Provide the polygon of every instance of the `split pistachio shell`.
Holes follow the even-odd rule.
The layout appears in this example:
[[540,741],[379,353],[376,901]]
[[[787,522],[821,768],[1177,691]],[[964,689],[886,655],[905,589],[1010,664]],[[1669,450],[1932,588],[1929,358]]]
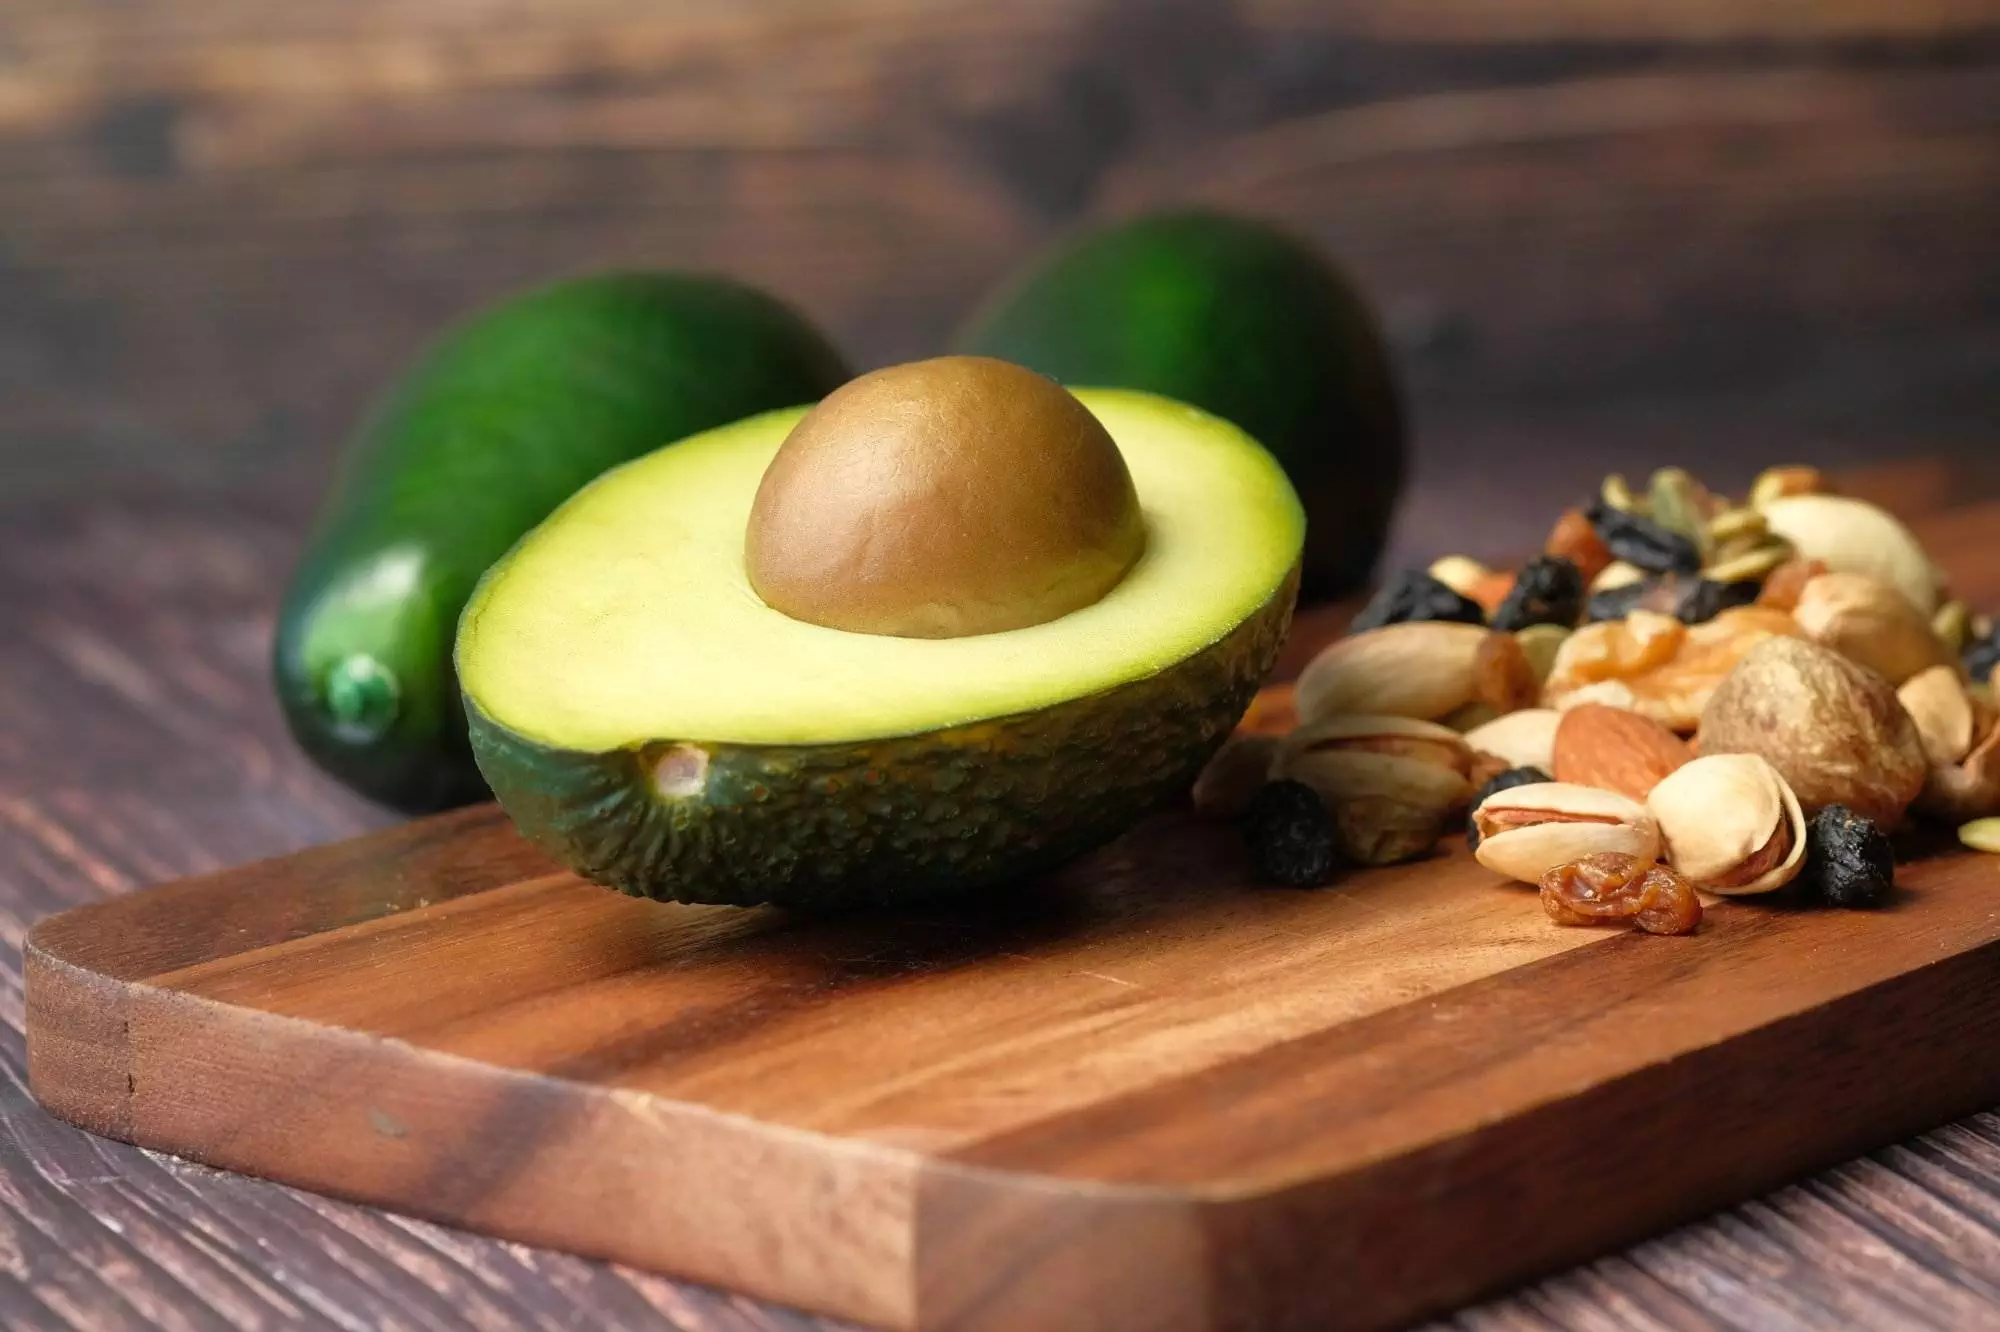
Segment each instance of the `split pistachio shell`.
[[1320,652],[1301,673],[1294,692],[1300,719],[1310,722],[1344,714],[1392,715],[1435,721],[1474,699],[1475,690],[1474,664],[1489,630],[1480,625],[1432,621],[1393,624],[1341,638]]
[[1916,805],[1922,812],[1954,823],[2000,816],[2000,726],[1993,726],[1959,763],[1931,766]]
[[1430,854],[1453,813],[1463,807],[1472,794],[1468,779],[1451,768],[1429,760],[1388,753],[1334,749],[1302,752],[1280,762],[1283,776],[1313,788],[1332,815],[1336,838],[1344,858],[1362,865],[1385,865]]
[[1771,532],[1790,540],[1800,558],[1820,561],[1831,571],[1869,576],[1896,588],[1926,618],[1935,612],[1940,598],[1936,570],[1913,534],[1898,520],[1879,507],[1857,499],[1823,494],[1799,494],[1773,499],[1761,507]]
[[1463,777],[1470,772],[1472,753],[1466,739],[1457,732],[1439,724],[1399,716],[1346,714],[1298,727],[1283,740],[1275,765],[1279,771],[1301,756],[1339,752],[1384,754],[1427,762],[1446,768]]
[[1660,847],[1659,829],[1651,813],[1637,802],[1614,792],[1566,783],[1552,782],[1526,785],[1495,793],[1480,805],[1472,817],[1481,837],[1475,856],[1486,868],[1522,882],[1535,883],[1549,870],[1601,852],[1621,853],[1649,863],[1658,859]]
[[1977,737],[1978,711],[1956,667],[1939,664],[1911,677],[1898,689],[1898,698],[1916,725],[1926,753],[1933,766],[1955,765],[1970,752]]
[[1954,656],[1933,628],[1930,618],[1895,588],[1872,576],[1832,571],[1807,581],[1792,614],[1807,637],[1874,671],[1896,686],[1930,667],[1951,662]]
[[1554,739],[1562,714],[1554,709],[1525,709],[1501,717],[1465,734],[1464,741],[1475,752],[1490,754],[1505,761],[1512,767],[1532,767],[1548,771],[1552,768]]
[[1726,754],[1693,759],[1655,785],[1646,802],[1658,825],[1667,862],[1703,890],[1724,895],[1750,895],[1772,891],[1792,881],[1802,866],[1807,843],[1804,814],[1794,793],[1768,761],[1751,754]]

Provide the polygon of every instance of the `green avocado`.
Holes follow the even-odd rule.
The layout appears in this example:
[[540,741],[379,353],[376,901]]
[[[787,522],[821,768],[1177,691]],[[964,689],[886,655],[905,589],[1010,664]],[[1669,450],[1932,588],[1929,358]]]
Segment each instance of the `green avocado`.
[[682,437],[771,409],[813,402],[849,378],[837,351],[790,308],[754,289],[713,276],[630,272],[571,280],[507,301],[446,333],[382,399],[358,433],[281,607],[274,656],[277,689],[290,729],[313,759],[352,789],[411,813],[482,798],[451,663],[453,633],[464,602],[484,570],[576,490],[606,469]]
[[578,493],[485,575],[460,621],[456,660],[476,757],[493,791],[522,832],[588,878],[630,894],[678,901],[836,908],[971,892],[1028,874],[1109,840],[1185,789],[1246,708],[1289,627],[1305,518],[1281,467],[1246,434],[1214,416],[1151,395],[1104,389],[1076,395],[1106,429],[1129,469],[1146,529],[1143,554],[1101,600],[1040,624],[959,638],[908,638],[840,630],[791,618],[763,604],[746,577],[743,536],[761,478],[802,411],[773,412],[684,441],[613,470]]
[[991,296],[955,337],[955,350],[1015,361],[1070,385],[1132,388],[1182,400],[1237,424],[1279,458],[1300,494],[1311,523],[1304,556],[1302,594],[1308,601],[1343,596],[1364,583],[1380,556],[1406,471],[1405,416],[1391,358],[1370,311],[1350,284],[1316,251],[1268,225],[1222,214],[1191,212],[1156,215],[1086,234],[1033,260]]

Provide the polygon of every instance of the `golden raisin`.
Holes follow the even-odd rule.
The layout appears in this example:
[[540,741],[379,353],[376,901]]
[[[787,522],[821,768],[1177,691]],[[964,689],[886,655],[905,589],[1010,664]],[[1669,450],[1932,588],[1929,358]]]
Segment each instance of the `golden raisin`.
[[1517,638],[1511,633],[1495,631],[1488,634],[1476,651],[1473,666],[1474,698],[1503,715],[1528,707],[1536,700],[1540,687],[1536,672]]
[[1693,933],[1702,918],[1702,906],[1693,885],[1668,867],[1621,853],[1597,853],[1547,871],[1540,880],[1540,897],[1546,913],[1558,925],[1595,925],[1630,924],[1647,933],[1669,935]]

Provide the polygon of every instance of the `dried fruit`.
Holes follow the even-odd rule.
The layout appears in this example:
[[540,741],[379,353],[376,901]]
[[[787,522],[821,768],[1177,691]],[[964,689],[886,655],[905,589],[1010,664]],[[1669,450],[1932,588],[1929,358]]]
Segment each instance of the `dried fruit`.
[[1475,653],[1472,669],[1473,698],[1504,714],[1527,707],[1535,701],[1540,691],[1541,683],[1519,642],[1512,633],[1496,631],[1488,634]]
[[1408,569],[1386,583],[1355,618],[1349,632],[1359,633],[1391,624],[1424,621],[1441,621],[1474,624],[1485,623],[1485,613],[1480,605],[1425,571]]
[[1962,651],[1961,662],[1968,676],[1975,682],[2000,687],[2000,648],[2000,629],[1989,627],[1987,634],[1973,638]]
[[1544,554],[1567,559],[1577,567],[1586,585],[1592,583],[1612,561],[1611,553],[1581,509],[1570,508],[1561,515],[1544,544]]
[[1698,573],[1703,563],[1701,552],[1692,538],[1668,529],[1637,513],[1616,508],[1601,500],[1586,510],[1586,515],[1614,558],[1650,572],[1692,575]]
[[1753,753],[1766,758],[1790,786],[1807,814],[1837,803],[1892,828],[1922,788],[1928,763],[1915,724],[1884,679],[1828,649],[1801,639],[1772,636],[1756,644],[1710,697],[1700,719],[1699,741],[1702,754]]
[[1492,615],[1492,627],[1499,630],[1517,631],[1532,625],[1573,626],[1577,621],[1583,609],[1585,581],[1578,567],[1566,558],[1555,556],[1542,556],[1527,563],[1516,573],[1512,588]]
[[1821,560],[1830,571],[1867,575],[1896,588],[1926,617],[1938,608],[1938,576],[1927,555],[1906,526],[1881,508],[1857,499],[1814,493],[1776,499],[1762,507],[1771,531],[1791,541],[1799,558]]
[[1721,581],[1706,577],[1697,580],[1685,590],[1675,611],[1677,618],[1690,625],[1711,621],[1724,610],[1752,605],[1757,601],[1762,585],[1753,579],[1740,581]]
[[1775,568],[1765,579],[1756,604],[1789,613],[1794,609],[1805,586],[1813,579],[1828,571],[1824,562],[1793,557]]
[[1898,685],[1928,667],[1950,661],[1952,656],[1933,629],[1929,619],[1895,588],[1865,575],[1831,572],[1810,580],[1803,588],[1792,614],[1807,638],[1839,652]]
[[1225,742],[1196,779],[1192,791],[1194,810],[1204,817],[1225,820],[1242,816],[1257,792],[1268,781],[1281,741],[1275,736],[1260,734],[1236,734]]
[[1513,767],[1551,768],[1554,761],[1555,739],[1563,714],[1551,709],[1524,709],[1500,717],[1466,733],[1464,741],[1475,752],[1493,755],[1505,760]]
[[1394,863],[1430,853],[1452,813],[1464,805],[1473,790],[1467,778],[1472,756],[1461,736],[1446,728],[1403,717],[1338,717],[1300,730],[1286,740],[1273,771],[1278,778],[1303,783],[1315,791],[1333,818],[1337,848],[1347,860],[1370,865]]
[[1433,721],[1474,699],[1474,665],[1490,635],[1482,626],[1449,622],[1415,622],[1393,625],[1341,638],[1323,650],[1305,667],[1296,684],[1296,706],[1305,722],[1342,714],[1397,715]]
[[1621,620],[1635,610],[1639,609],[1658,584],[1642,577],[1638,580],[1622,583],[1591,593],[1585,604],[1583,619],[1585,624]]
[[1981,730],[1979,711],[1955,668],[1941,664],[1914,675],[1899,688],[1896,695],[1916,725],[1928,759],[1934,767],[1958,764],[1971,750]]
[[1254,873],[1262,881],[1289,886],[1308,886],[1322,883],[1331,877],[1338,864],[1333,819],[1312,789],[1296,781],[1273,781],[1263,786],[1251,800],[1241,826]]
[[1894,854],[1888,838],[1874,821],[1840,804],[1824,807],[1812,820],[1808,832],[1808,848],[1800,880],[1801,888],[1810,896],[1840,907],[1865,908],[1881,905],[1894,889]]
[[1473,583],[1467,593],[1482,609],[1489,618],[1511,593],[1515,580],[1515,574],[1510,571],[1492,571]]
[[1647,933],[1665,935],[1692,934],[1703,917],[1698,893],[1683,877],[1664,866],[1625,854],[1599,853],[1548,870],[1540,879],[1540,899],[1549,917],[1558,925],[1601,925],[1630,924]]
[[1488,798],[1499,792],[1522,786],[1551,783],[1554,778],[1543,768],[1531,764],[1503,769],[1487,777],[1479,787],[1474,797],[1467,819],[1468,844],[1474,850],[1478,847],[1480,836],[1476,823],[1477,810]]
[[1635,712],[1587,703],[1560,715],[1561,720],[1554,734],[1550,767],[1557,781],[1611,790],[1643,802],[1658,783],[1692,759],[1686,744],[1670,730]]
[[1521,882],[1536,883],[1548,869],[1600,852],[1618,852],[1648,860],[1658,858],[1659,833],[1652,815],[1639,803],[1612,792],[1558,782],[1515,787],[1490,796],[1474,810],[1473,825],[1480,837],[1475,853],[1481,865]]
[[1696,758],[1659,783],[1646,801],[1659,826],[1666,860],[1685,877],[1710,892],[1727,895],[1748,895],[1778,890],[1798,875],[1806,848],[1807,829],[1797,797],[1769,763],[1753,754],[1723,754]]
[[1767,468],[1754,481],[1749,496],[1752,507],[1761,510],[1773,501],[1793,496],[1829,493],[1831,488],[1818,468],[1801,465],[1786,465]]
[[1966,823],[1957,831],[1960,842],[1972,850],[2000,855],[2000,817],[1987,817]]
[[1566,645],[1543,689],[1543,704],[1565,710],[1589,701],[1640,712],[1679,734],[1695,731],[1708,699],[1746,653],[1768,638],[1800,633],[1790,616],[1762,607],[1727,609],[1710,622],[1688,628],[1670,617],[1637,611],[1623,622],[1584,627]]
[[1298,724],[1294,686],[1290,683],[1271,684],[1258,691],[1237,728],[1238,732],[1281,736],[1293,730]]

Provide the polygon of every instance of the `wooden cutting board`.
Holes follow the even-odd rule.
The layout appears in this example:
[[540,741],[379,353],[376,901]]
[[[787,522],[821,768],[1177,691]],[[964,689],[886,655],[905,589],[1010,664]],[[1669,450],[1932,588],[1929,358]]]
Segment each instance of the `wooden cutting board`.
[[1895,906],[1872,914],[1724,904],[1692,938],[1554,928],[1529,890],[1496,882],[1463,852],[1303,891],[1251,888],[1228,831],[1168,816],[1053,878],[977,907],[836,920],[631,901],[560,873],[484,807],[68,912],[39,925],[27,944],[29,1054],[34,1091],[52,1111],[91,1130],[227,1168],[897,1328],[1163,1331],[1388,1326],[1574,1261],[2000,1099],[2000,859],[1955,852],[1907,868]]

